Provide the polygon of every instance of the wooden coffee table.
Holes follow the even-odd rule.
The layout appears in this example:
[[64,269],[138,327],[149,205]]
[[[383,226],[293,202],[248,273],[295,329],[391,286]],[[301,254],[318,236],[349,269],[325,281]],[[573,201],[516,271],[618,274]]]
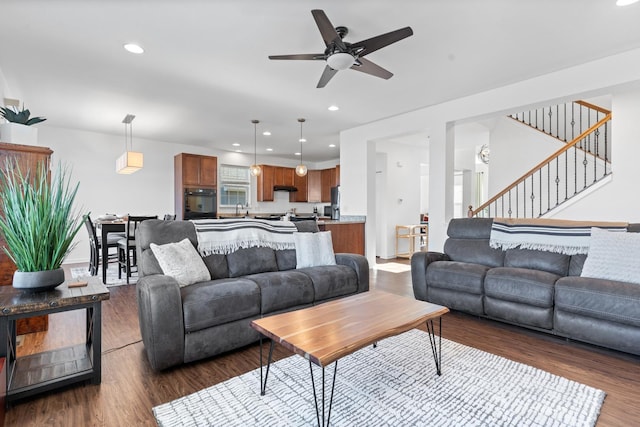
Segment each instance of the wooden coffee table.
[[[368,345],[374,345],[382,339],[400,334],[426,323],[437,374],[441,376],[441,316],[450,311],[447,307],[379,291],[369,291],[307,308],[263,318],[251,322],[252,327],[271,340],[267,364],[266,373],[263,379],[262,372],[263,359],[262,350],[262,338],[260,344],[261,395],[265,394],[268,375],[271,362],[274,342],[278,342],[287,349],[309,360],[310,370],[318,423],[323,426],[329,424],[338,360]],[[325,367],[334,362],[334,373],[325,425]],[[320,412],[314,380],[312,363],[322,368],[322,409]],[[439,331],[436,337],[434,323],[437,318]]]

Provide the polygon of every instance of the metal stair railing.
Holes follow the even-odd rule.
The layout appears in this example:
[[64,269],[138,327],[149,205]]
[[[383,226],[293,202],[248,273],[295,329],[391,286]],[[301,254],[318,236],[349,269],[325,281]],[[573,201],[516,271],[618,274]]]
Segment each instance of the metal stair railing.
[[610,127],[611,113],[609,112],[563,147],[531,169],[495,196],[474,210],[470,209],[469,216],[518,218],[539,217],[572,198],[612,173],[609,160],[610,144]]

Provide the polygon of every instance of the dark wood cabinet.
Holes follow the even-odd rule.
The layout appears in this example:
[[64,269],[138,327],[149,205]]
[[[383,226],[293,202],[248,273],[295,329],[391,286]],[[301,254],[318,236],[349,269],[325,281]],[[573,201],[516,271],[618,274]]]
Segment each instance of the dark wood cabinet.
[[182,153],[175,156],[174,161],[176,177],[181,179],[182,186],[216,187],[217,183],[217,158],[209,156]]
[[275,167],[268,165],[261,165],[261,172],[257,179],[257,201],[274,201],[274,189],[273,191],[275,176]]
[[339,185],[338,175],[337,172],[337,168],[331,168],[327,169],[321,170],[321,202],[331,202],[331,188]]
[[321,202],[322,190],[321,178],[322,172],[319,170],[309,170],[307,174],[307,198],[308,202],[316,203]]
[[217,185],[217,157],[191,154],[185,153],[179,153],[174,158],[174,206],[176,219],[180,220],[184,219],[185,198],[184,193],[184,188],[194,187],[208,189],[216,189]]
[[[50,157],[53,152],[50,148],[37,146],[32,146],[4,143],[0,143],[0,168],[4,169],[7,161],[14,162],[20,169],[24,173],[30,170],[35,171],[39,163],[42,163],[45,168],[50,169]],[[17,323],[17,334],[21,334],[48,330],[48,316],[39,316],[34,318],[20,319]],[[12,286],[13,274],[16,270],[16,266],[2,249],[0,252],[0,286]],[[0,248],[6,245],[5,240],[0,233]]]
[[335,253],[352,253],[364,255],[365,249],[365,223],[361,222],[357,223],[335,222],[325,222],[324,224],[320,224],[319,227],[321,231],[331,231],[333,247]]
[[308,184],[308,174],[302,177],[297,175],[294,169],[294,185],[298,191],[289,193],[289,202],[305,202],[309,201],[308,198],[308,190],[307,192]]

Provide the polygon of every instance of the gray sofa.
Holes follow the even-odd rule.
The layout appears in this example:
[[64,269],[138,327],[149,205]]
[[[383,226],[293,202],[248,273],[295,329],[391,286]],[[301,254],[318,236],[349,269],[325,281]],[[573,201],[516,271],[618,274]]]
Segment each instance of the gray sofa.
[[[609,280],[579,277],[587,255],[567,255],[537,250],[515,249],[502,250],[490,248],[489,241],[493,219],[466,218],[451,220],[443,252],[417,252],[411,258],[412,283],[414,294],[417,299],[443,305],[453,309],[621,351],[640,355],[640,285]],[[638,224],[629,225],[629,231],[638,231]]]
[[136,233],[139,277],[136,286],[141,334],[149,361],[153,369],[159,370],[209,357],[256,342],[260,336],[250,325],[251,320],[269,315],[301,308],[369,290],[369,266],[365,257],[354,254],[335,254],[336,265],[311,267],[297,270],[295,249],[275,250],[263,247],[240,249],[228,255],[212,255],[202,258],[211,274],[212,280],[180,288],[173,277],[164,275],[150,248],[150,243],[163,244],[182,241],[185,237],[197,248],[197,237],[193,223],[186,221],[171,221],[149,220],[142,223]]

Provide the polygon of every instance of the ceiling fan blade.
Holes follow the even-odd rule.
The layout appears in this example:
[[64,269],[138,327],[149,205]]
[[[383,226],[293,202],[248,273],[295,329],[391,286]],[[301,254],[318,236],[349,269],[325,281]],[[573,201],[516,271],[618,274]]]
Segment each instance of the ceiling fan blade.
[[270,55],[268,59],[275,60],[324,60],[325,58],[324,54],[320,53],[321,54],[303,54],[281,55]]
[[328,18],[323,10],[316,9],[311,11],[318,28],[327,47],[334,42],[342,51],[346,50],[346,47],[340,36]]
[[357,63],[349,67],[354,70],[369,74],[380,78],[387,79],[391,78],[394,74],[387,70],[368,60],[363,58],[358,58]]
[[317,85],[317,88],[322,88],[326,86],[326,85],[331,79],[338,71],[333,69],[327,65],[324,70],[322,75]]
[[410,26],[390,32],[358,42],[351,45],[351,49],[362,49],[361,54],[359,51],[358,56],[361,57],[380,49],[388,45],[396,42],[412,35],[413,35],[413,31]]

